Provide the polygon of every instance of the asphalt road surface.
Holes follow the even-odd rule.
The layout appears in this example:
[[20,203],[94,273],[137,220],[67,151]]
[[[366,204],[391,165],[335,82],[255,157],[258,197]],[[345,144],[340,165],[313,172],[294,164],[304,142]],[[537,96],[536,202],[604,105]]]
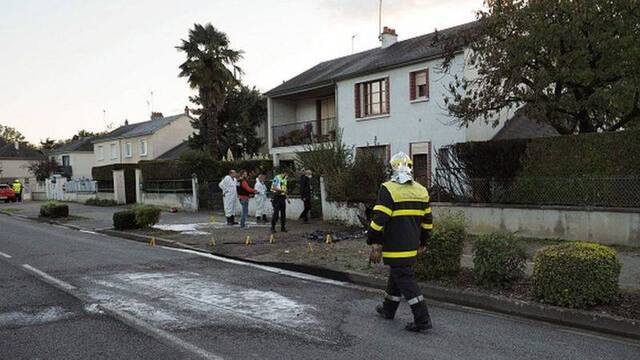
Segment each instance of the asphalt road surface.
[[220,259],[210,256],[160,247],[8,217],[0,215],[0,359],[377,359],[640,359],[640,343],[491,313],[442,304],[430,306],[435,329],[426,334],[408,333],[402,329],[411,318],[407,305],[403,304],[395,322],[374,317],[373,309],[380,299],[380,293],[333,281]]

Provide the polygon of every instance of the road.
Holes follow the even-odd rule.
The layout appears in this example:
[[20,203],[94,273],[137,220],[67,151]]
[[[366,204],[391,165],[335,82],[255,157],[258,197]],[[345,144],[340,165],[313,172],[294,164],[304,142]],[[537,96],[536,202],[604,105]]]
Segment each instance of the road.
[[0,359],[199,359],[564,359],[640,359],[640,343],[455,306],[436,304],[431,307],[435,328],[428,334],[405,333],[402,326],[412,318],[405,303],[394,322],[375,318],[372,311],[381,296],[378,292],[309,276],[223,260],[201,254],[149,246],[145,244],[33,222],[0,215]]

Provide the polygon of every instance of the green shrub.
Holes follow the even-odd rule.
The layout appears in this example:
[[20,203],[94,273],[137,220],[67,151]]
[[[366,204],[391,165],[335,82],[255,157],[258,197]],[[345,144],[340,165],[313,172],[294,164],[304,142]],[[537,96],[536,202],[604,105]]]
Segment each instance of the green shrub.
[[116,206],[118,205],[117,201],[116,201],[112,199],[108,199],[90,198],[85,201],[85,205],[97,206],[106,207]]
[[466,228],[466,219],[462,213],[453,213],[434,219],[434,229],[431,237],[427,242],[427,249],[425,253],[418,257],[418,263],[416,267],[416,273],[419,278],[427,280],[432,280],[447,277],[455,277],[460,271],[460,263],[463,251],[464,243],[467,237]]
[[113,215],[113,225],[116,230],[123,230],[134,229],[139,227],[136,222],[136,213],[132,210],[125,210],[123,211],[115,212]]
[[573,308],[584,308],[598,304],[610,303],[616,299],[618,291],[618,279],[621,267],[614,249],[598,244],[581,242],[573,242],[564,244],[547,247],[538,251],[534,260],[534,272],[533,276],[534,294],[537,300],[555,305]]
[[475,280],[478,285],[488,288],[510,288],[513,283],[524,276],[524,272],[526,263],[526,253],[524,248],[518,241],[518,237],[511,233],[493,233],[491,234],[479,236],[474,243],[474,270]]
[[43,217],[54,218],[69,217],[69,210],[68,205],[53,201],[49,201],[42,205],[40,209],[40,216]]
[[161,210],[159,207],[152,205],[148,205],[140,204],[133,207],[133,210],[135,214],[135,220],[136,224],[140,227],[149,227],[158,223],[160,216]]

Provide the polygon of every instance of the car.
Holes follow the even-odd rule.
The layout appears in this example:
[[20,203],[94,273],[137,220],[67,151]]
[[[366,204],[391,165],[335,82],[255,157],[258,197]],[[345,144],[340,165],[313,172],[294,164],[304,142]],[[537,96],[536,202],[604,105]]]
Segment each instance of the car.
[[6,203],[11,202],[16,202],[17,199],[16,194],[12,188],[7,184],[0,184],[0,201],[4,201]]

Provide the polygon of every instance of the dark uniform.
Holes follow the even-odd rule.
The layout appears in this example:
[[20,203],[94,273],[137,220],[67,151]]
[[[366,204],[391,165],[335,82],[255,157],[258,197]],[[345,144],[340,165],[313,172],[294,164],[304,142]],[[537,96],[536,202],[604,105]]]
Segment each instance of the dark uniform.
[[427,306],[415,280],[413,267],[417,260],[418,246],[424,246],[433,229],[433,221],[428,192],[423,186],[413,180],[402,184],[390,181],[384,183],[380,188],[376,205],[373,209],[373,217],[369,227],[367,244],[381,244],[384,264],[390,266],[390,274],[387,287],[387,293],[383,304],[377,311],[384,317],[390,319],[394,317],[402,296],[406,299],[412,310],[414,317],[414,323],[407,326],[408,330],[416,331],[428,329],[432,326]]

